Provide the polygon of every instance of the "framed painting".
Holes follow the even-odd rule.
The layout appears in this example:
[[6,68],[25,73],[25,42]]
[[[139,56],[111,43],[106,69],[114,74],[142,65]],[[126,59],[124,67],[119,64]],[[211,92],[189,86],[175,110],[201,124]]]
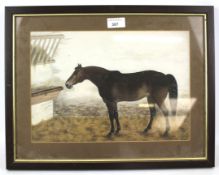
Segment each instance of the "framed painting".
[[215,122],[214,55],[214,30],[213,7],[209,6],[62,6],[52,7],[5,7],[5,42],[6,50],[5,57],[6,117],[7,169],[123,169],[197,167],[214,167],[214,126]]

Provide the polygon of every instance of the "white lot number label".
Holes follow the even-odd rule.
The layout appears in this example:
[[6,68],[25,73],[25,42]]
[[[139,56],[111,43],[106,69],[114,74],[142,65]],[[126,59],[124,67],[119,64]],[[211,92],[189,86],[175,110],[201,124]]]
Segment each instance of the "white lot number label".
[[121,17],[117,18],[107,18],[107,28],[125,28],[126,26],[125,22],[125,18],[124,17]]

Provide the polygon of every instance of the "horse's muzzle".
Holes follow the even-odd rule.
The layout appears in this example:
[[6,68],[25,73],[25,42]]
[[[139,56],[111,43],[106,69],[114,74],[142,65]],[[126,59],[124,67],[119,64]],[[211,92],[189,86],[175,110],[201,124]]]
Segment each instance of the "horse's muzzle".
[[66,83],[65,82],[65,86],[69,89],[71,89],[73,85]]

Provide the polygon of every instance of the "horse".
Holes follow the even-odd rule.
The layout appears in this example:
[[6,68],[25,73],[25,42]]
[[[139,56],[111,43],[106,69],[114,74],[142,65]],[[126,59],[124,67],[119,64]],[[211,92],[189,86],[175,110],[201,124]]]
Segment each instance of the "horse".
[[[82,67],[79,63],[71,75],[66,81],[65,86],[70,89],[76,84],[83,82],[85,80],[89,80],[96,86],[101,97],[107,108],[110,122],[110,129],[107,135],[109,138],[114,134],[118,134],[121,129],[119,118],[118,114],[117,103],[123,101],[134,101],[139,100],[146,97],[149,104],[150,115],[150,119],[147,125],[143,131],[143,133],[147,133],[151,128],[153,121],[153,119],[156,115],[156,106],[158,106],[161,111],[166,119],[166,127],[165,131],[163,135],[167,136],[170,129],[169,121],[168,120],[169,112],[164,102],[169,93],[170,105],[172,110],[170,115],[175,116],[176,114],[178,91],[178,87],[177,82],[174,76],[170,74],[165,75],[163,73],[151,70],[132,73],[128,73],[124,74],[118,71],[111,71],[101,67],[93,66]],[[116,123],[116,131],[114,125],[114,119]]]

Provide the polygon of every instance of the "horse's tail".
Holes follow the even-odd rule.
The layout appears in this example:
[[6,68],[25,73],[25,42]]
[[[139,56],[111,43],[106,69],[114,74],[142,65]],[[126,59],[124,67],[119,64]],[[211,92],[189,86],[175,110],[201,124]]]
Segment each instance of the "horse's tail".
[[166,76],[168,80],[169,88],[168,87],[169,92],[170,104],[173,117],[174,116],[176,115],[177,107],[178,90],[178,87],[177,82],[174,76],[170,74],[167,74]]

